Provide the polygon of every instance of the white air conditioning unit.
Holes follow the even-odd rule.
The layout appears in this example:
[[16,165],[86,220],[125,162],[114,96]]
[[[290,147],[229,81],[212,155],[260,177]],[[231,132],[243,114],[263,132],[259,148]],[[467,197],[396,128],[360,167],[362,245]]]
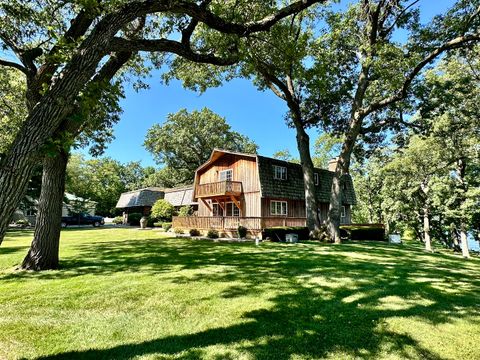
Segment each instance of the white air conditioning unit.
[[298,241],[298,236],[297,234],[289,233],[291,234],[286,234],[286,242],[291,243],[297,243]]

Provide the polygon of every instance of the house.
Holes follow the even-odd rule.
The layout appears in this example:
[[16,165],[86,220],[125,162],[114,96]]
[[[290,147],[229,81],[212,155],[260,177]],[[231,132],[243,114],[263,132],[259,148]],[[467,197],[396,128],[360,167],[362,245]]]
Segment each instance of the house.
[[[259,236],[264,228],[279,226],[306,226],[306,217],[304,185],[302,167],[298,164],[257,155],[240,153],[215,149],[207,162],[196,170],[194,183],[193,200],[198,202],[198,210],[196,216],[184,217],[173,217],[173,228],[206,230],[216,229],[228,236],[236,235],[236,231],[239,225],[246,227],[252,236]],[[314,173],[315,189],[318,205],[318,215],[321,223],[327,219],[332,181],[334,173],[329,170],[316,168]],[[356,204],[356,198],[351,177],[346,175],[342,180],[343,192],[341,222],[345,224],[351,223],[351,206]],[[331,161],[330,168],[334,168],[335,163]]]
[[122,193],[117,203],[116,208],[123,210],[124,223],[128,223],[128,214],[135,213],[140,213],[145,216],[149,215],[152,207],[157,200],[164,199],[172,204],[177,210],[181,207],[186,205],[191,206],[195,211],[197,207],[197,203],[192,201],[193,195],[193,185],[167,189],[156,187],[150,187]]
[[[62,209],[62,216],[69,216],[73,212],[81,211],[90,215],[95,215],[96,208],[97,202],[87,199],[82,198],[70,193],[64,193],[64,199]],[[23,206],[15,211],[13,218],[13,221],[23,219],[27,220],[30,224],[35,225],[38,208],[38,199],[31,198],[30,196],[27,196]]]

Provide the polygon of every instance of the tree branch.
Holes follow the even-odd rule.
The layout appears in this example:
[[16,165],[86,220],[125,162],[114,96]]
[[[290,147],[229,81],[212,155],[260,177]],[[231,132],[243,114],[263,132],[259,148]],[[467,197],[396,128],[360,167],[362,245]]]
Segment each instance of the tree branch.
[[121,51],[136,51],[159,52],[168,52],[176,54],[196,63],[206,63],[223,66],[235,64],[239,58],[235,55],[230,58],[224,58],[218,57],[212,54],[203,54],[195,52],[191,47],[184,44],[184,43],[167,39],[158,39],[154,40],[140,39],[130,40],[118,37],[114,37],[110,43],[110,51],[120,52]]
[[10,67],[19,70],[25,74],[28,75],[28,71],[25,67],[20,64],[13,62],[1,59],[0,60],[0,66]]
[[388,35],[395,27],[400,18],[410,9],[417,4],[420,0],[415,0],[403,9],[397,16],[393,22],[387,29],[383,29],[381,32],[381,36],[384,37]]
[[404,99],[407,95],[408,89],[415,78],[423,69],[426,66],[432,62],[446,51],[462,47],[469,43],[480,41],[480,33],[457,37],[447,42],[437,48],[430,53],[420,62],[406,75],[402,88],[397,93],[380,101],[374,103],[360,110],[361,116],[366,116],[375,111],[386,107],[387,106]]
[[264,31],[269,29],[279,21],[293,14],[301,11],[316,3],[326,3],[328,0],[301,0],[284,7],[279,10],[274,14],[267,16],[260,20],[249,22],[244,24],[227,22],[218,16],[207,10],[202,5],[198,5],[184,0],[183,1],[179,0],[176,5],[178,6],[179,11],[201,22],[205,23],[209,27],[227,34],[236,34],[240,36],[247,36],[255,32]]

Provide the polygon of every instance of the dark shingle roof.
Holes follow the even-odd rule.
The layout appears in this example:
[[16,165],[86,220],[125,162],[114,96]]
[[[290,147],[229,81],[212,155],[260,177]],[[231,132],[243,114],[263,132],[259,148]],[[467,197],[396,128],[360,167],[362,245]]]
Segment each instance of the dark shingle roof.
[[117,203],[116,208],[126,208],[148,206],[152,206],[159,199],[164,198],[164,193],[163,189],[159,188],[144,188],[146,189],[141,189],[124,193],[122,193]]
[[196,205],[197,203],[193,201],[193,185],[180,188],[169,189],[165,189],[165,195],[164,199],[174,206]]
[[[262,196],[270,198],[301,199],[305,199],[303,175],[301,165],[285,161],[261,156],[257,156]],[[333,176],[333,172],[323,169],[316,168],[315,172],[319,174],[320,178],[320,183],[316,188],[317,201],[324,202],[329,202]],[[348,175],[342,178],[342,182],[346,187],[343,192],[343,204],[356,205],[356,198],[351,177]],[[287,180],[282,180],[274,179],[274,165],[283,166],[287,168]]]

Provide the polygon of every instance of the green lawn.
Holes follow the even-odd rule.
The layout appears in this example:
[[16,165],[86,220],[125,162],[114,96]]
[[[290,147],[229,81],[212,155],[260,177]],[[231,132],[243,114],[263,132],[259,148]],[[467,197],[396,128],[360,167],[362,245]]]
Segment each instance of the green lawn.
[[257,247],[252,243],[221,243],[164,238],[159,232],[128,229],[70,229],[63,232],[61,246],[62,270],[39,273],[15,272],[14,267],[26,253],[31,236],[31,232],[11,232],[0,248],[0,358],[85,359],[314,359],[480,359],[480,259],[465,261],[454,255],[424,253],[416,244],[396,246],[376,243],[350,243],[337,246],[309,243],[294,245],[267,243]]

